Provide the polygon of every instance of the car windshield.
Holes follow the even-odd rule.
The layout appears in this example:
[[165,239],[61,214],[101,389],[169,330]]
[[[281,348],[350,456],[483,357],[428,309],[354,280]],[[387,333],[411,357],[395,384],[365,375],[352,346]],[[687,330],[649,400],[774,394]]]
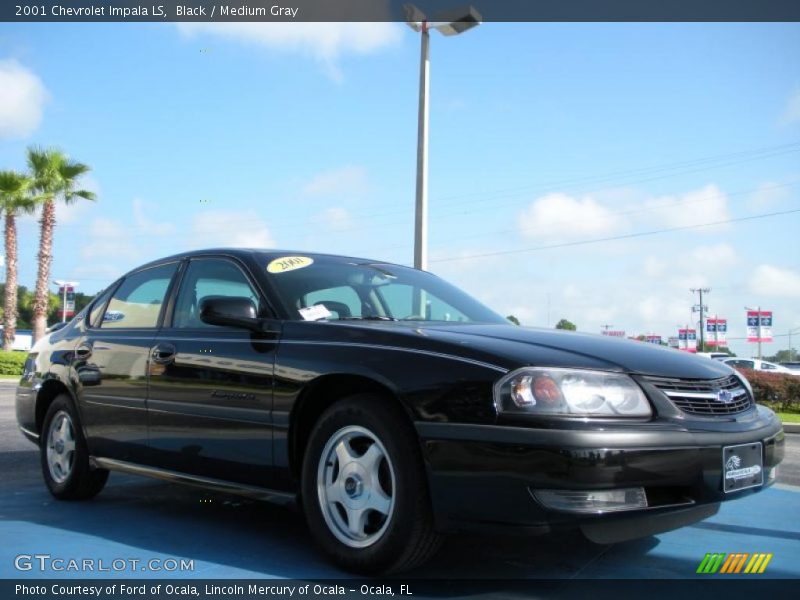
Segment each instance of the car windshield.
[[295,262],[282,258],[268,260],[267,270],[270,281],[289,314],[299,320],[357,320],[426,321],[474,323],[508,323],[505,319],[462,291],[432,274],[397,265],[339,260],[329,258],[287,257]]

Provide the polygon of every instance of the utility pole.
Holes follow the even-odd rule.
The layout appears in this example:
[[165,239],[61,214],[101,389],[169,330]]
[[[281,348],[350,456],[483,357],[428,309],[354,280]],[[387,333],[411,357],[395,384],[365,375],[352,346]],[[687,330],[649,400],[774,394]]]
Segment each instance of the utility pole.
[[789,360],[794,362],[794,351],[792,345],[792,335],[795,333],[800,332],[800,328],[796,328],[788,330],[789,352]]
[[711,288],[692,288],[690,292],[699,294],[699,304],[692,307],[692,312],[699,312],[700,320],[699,324],[700,336],[700,350],[701,352],[705,351],[704,342],[704,314],[708,309],[703,303],[703,294],[711,293]]

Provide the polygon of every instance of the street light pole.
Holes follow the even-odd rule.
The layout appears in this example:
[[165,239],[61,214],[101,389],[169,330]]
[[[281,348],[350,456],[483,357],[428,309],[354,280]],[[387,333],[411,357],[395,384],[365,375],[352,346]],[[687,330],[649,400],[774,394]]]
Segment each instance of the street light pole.
[[793,333],[800,332],[800,327],[792,329],[788,330],[789,352],[789,361],[794,361],[794,352],[792,344],[792,337]]
[[427,266],[428,168],[428,136],[429,114],[429,97],[428,93],[430,72],[430,59],[429,50],[430,36],[428,23],[424,20],[421,25],[421,43],[419,89],[418,129],[416,195],[415,212],[414,265],[416,269],[426,270]]
[[430,19],[417,7],[411,4],[404,4],[404,8],[407,24],[415,31],[421,34],[420,71],[417,158],[414,247],[414,265],[416,269],[426,270],[428,261],[427,235],[428,225],[428,128],[429,122],[430,30],[435,29],[447,37],[457,35],[480,24],[482,17],[473,7],[469,6],[443,12]]

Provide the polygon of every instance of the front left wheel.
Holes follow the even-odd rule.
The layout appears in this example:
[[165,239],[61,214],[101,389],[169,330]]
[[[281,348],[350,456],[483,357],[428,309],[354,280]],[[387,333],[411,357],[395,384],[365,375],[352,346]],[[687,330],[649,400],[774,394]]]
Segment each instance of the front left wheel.
[[304,460],[302,476],[302,498],[304,510],[312,533],[325,552],[338,564],[347,570],[367,574],[395,572],[409,569],[427,560],[439,548],[440,536],[435,533],[422,457],[415,433],[405,414],[385,398],[371,394],[358,394],[335,403],[322,415],[311,433]]
[[56,498],[64,500],[78,500],[91,498],[96,495],[103,489],[109,474],[107,470],[91,468],[88,449],[79,425],[78,416],[71,399],[67,394],[61,394],[54,399],[46,413],[40,439],[40,455],[43,474],[47,487]]

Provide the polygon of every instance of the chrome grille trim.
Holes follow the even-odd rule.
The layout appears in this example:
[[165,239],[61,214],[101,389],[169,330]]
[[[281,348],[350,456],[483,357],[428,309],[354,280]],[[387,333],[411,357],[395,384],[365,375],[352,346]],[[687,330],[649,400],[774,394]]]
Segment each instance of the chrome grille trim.
[[[643,378],[664,393],[673,404],[684,413],[703,416],[725,416],[743,413],[753,405],[752,399],[736,375],[726,377],[712,380],[696,380],[655,377],[649,376]],[[726,403],[719,400],[718,395],[719,391],[728,391],[731,395],[731,401]]]

